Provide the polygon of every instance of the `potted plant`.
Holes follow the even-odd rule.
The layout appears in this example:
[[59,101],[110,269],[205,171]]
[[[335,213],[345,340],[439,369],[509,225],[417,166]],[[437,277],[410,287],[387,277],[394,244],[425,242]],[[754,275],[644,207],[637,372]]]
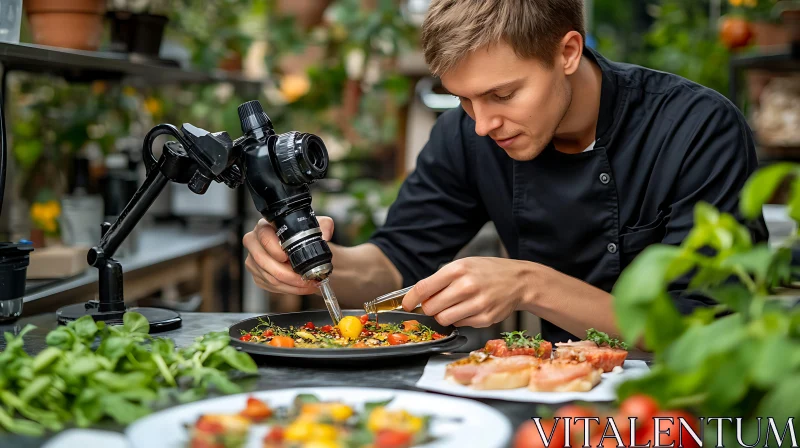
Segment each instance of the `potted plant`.
[[109,49],[113,51],[142,54],[149,56],[158,57],[166,25],[169,20],[168,15],[171,11],[170,7],[175,5],[169,0],[108,0],[106,16],[110,23],[110,40]]
[[103,15],[105,11],[105,0],[26,0],[24,3],[31,29],[34,42],[43,45],[69,48],[83,50],[97,50],[101,40],[103,28]]

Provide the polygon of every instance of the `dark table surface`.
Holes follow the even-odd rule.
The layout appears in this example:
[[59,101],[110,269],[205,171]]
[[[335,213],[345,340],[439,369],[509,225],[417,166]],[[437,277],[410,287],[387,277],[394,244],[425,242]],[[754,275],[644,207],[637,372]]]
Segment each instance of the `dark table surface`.
[[[421,390],[414,386],[423,372],[427,358],[407,360],[396,366],[337,367],[314,366],[304,367],[267,364],[260,361],[258,379],[244,383],[245,391],[277,389],[299,387],[372,387],[411,390]],[[154,336],[172,338],[178,347],[190,345],[195,338],[209,332],[225,330],[238,321],[259,315],[247,313],[182,313],[183,323],[181,328],[173,331],[159,333]],[[25,348],[32,356],[45,348],[45,335],[57,326],[55,313],[48,313],[24,318],[10,324],[0,325],[0,332],[18,333],[28,324],[33,324],[38,328],[25,336]],[[480,399],[484,403],[499,411],[507,417],[515,430],[523,422],[536,415],[539,404]],[[13,436],[0,433],[0,447],[13,447],[17,448],[38,447],[45,443],[48,439]],[[650,361],[650,354],[632,351],[627,359],[639,359]],[[121,431],[125,428],[104,427],[104,429]],[[5,340],[0,338],[0,350],[5,348]],[[559,405],[545,405],[551,409]],[[474,340],[467,344],[473,346]]]

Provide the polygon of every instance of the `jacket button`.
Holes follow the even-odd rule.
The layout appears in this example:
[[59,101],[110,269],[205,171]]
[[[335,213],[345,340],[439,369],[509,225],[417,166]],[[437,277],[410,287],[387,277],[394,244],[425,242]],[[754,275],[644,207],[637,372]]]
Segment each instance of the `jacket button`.
[[607,246],[607,250],[611,253],[613,254],[617,252],[617,245],[613,243],[609,243]]
[[600,180],[602,184],[608,184],[610,181],[610,175],[606,173],[601,173],[599,177]]

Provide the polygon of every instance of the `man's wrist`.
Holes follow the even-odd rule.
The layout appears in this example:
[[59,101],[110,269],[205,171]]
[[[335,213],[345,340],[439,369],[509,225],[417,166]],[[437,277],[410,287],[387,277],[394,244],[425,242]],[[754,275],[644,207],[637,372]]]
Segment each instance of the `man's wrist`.
[[524,287],[521,294],[521,299],[517,307],[517,311],[525,311],[534,313],[537,308],[543,301],[543,295],[549,292],[549,283],[547,280],[547,268],[540,264],[533,262],[526,262],[526,271],[521,280]]

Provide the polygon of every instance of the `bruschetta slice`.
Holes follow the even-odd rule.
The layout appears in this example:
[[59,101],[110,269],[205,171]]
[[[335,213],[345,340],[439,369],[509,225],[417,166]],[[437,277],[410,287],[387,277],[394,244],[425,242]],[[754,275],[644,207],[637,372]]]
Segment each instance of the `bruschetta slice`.
[[570,361],[554,360],[541,363],[530,370],[528,389],[535,392],[588,392],[600,383],[602,370],[594,367],[590,363]]

